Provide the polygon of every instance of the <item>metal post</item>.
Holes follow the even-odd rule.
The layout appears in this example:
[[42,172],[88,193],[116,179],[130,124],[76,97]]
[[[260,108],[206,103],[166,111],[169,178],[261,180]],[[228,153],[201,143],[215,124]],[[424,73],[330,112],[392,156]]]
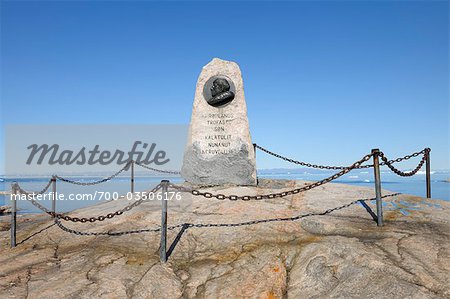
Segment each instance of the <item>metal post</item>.
[[[257,144],[255,143],[253,143],[254,152],[255,164],[256,162],[256,156]],[[258,183],[258,177],[257,170],[254,171],[256,171],[256,175],[257,185]]]
[[18,192],[16,185],[16,183],[14,183],[11,185],[12,189],[12,193],[11,191],[12,199],[11,197],[12,202],[11,221],[11,248],[16,247],[16,225],[17,207],[16,196]]
[[135,193],[134,192],[134,162],[132,159],[131,164],[131,194]]
[[375,191],[376,196],[377,218],[377,225],[379,226],[383,226],[383,216],[382,209],[381,188],[380,172],[379,163],[379,149],[372,149],[373,159],[374,165],[374,169]]
[[[56,177],[54,176],[52,176],[52,207],[52,211],[55,215],[56,213],[56,198],[57,200],[56,191]],[[54,216],[55,222],[56,220],[56,216]]]
[[160,254],[160,260],[163,264],[167,262],[167,249],[166,251],[167,243],[167,199],[168,193],[167,195],[169,181],[167,180],[163,180],[161,181],[162,189],[162,207],[161,228],[161,233]]
[[431,180],[430,161],[430,153],[431,149],[428,148],[425,154],[426,156],[426,194],[427,198],[431,198]]

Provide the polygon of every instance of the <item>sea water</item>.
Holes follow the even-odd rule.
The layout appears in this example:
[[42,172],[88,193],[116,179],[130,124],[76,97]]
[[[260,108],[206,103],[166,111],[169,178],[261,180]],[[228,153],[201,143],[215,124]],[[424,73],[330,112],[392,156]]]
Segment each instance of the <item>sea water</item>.
[[[409,177],[401,177],[390,171],[381,171],[381,175],[382,189],[401,193],[414,195],[422,197],[426,197],[426,176],[424,171],[419,171],[416,175]],[[299,169],[289,171],[265,170],[258,173],[258,177],[265,178],[292,179],[296,180],[317,181],[333,175],[336,172],[330,171],[315,171]],[[431,184],[432,198],[450,201],[450,182],[446,181],[450,178],[450,170],[442,171],[431,171]],[[373,169],[358,169],[352,171],[333,181],[335,183],[340,183],[359,186],[365,186],[370,188],[374,188],[374,178]]]
[[[97,197],[93,200],[66,200],[57,202],[57,212],[66,212],[95,204],[103,200],[111,199],[119,195],[123,195],[130,191],[131,185],[129,176],[121,176],[102,184],[90,186],[82,186],[66,183],[61,181],[57,181],[57,192],[63,194],[67,197],[70,194],[89,194],[93,195],[97,191]],[[424,197],[426,196],[426,191],[425,172],[419,171],[415,176],[409,177],[400,177],[389,171],[381,171],[382,188],[386,190]],[[258,170],[258,178],[275,179],[283,179],[313,181],[317,181],[333,175],[334,171],[323,171],[307,169],[275,169],[271,170]],[[446,182],[450,177],[450,171],[433,171],[431,175],[432,193],[432,198],[450,201],[450,182]],[[358,169],[354,170],[332,182],[374,188],[373,173],[373,169]],[[11,190],[11,183],[15,181],[19,183],[22,189],[29,191],[40,191],[47,183],[50,177],[28,178],[2,178],[0,181],[0,190]],[[170,179],[171,182],[180,183],[184,180],[180,177],[138,176],[135,179],[135,191],[143,191],[151,189],[155,186],[163,179]],[[29,202],[20,200],[18,204],[19,213],[36,213],[40,211]],[[100,175],[93,177],[71,177],[71,179],[86,182],[101,179]],[[0,205],[9,204],[9,195],[0,195]],[[50,209],[51,206],[51,200],[43,200],[39,202]]]

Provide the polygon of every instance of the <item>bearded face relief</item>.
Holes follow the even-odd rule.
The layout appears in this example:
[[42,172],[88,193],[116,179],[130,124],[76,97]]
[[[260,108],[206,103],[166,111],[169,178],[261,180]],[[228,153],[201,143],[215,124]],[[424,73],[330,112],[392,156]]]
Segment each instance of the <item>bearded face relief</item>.
[[224,106],[234,100],[235,94],[235,88],[233,83],[230,79],[225,76],[213,76],[205,84],[203,93],[204,97],[208,104],[214,107],[218,107],[219,108]]

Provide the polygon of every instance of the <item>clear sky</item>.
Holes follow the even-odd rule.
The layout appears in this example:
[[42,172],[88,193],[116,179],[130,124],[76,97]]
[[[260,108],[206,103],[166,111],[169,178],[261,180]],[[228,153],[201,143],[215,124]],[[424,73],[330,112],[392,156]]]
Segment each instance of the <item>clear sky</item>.
[[[54,1],[49,2],[1,1],[1,116],[2,128],[7,124],[157,124],[166,123],[187,124],[190,119],[196,81],[202,67],[215,57],[238,62],[242,70],[252,138],[254,142],[285,155],[310,162],[329,164],[350,164],[377,146],[392,158],[428,147],[432,147],[432,169],[449,169],[449,108],[449,1],[369,1],[230,2]],[[258,169],[290,166],[258,152]],[[410,168],[416,161],[404,165]]]

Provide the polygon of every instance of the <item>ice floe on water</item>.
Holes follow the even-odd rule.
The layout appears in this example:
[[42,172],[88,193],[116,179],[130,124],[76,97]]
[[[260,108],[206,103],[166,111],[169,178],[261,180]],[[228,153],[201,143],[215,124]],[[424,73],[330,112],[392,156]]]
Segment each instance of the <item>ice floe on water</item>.
[[[426,173],[426,171],[419,170],[416,174],[421,175],[425,175]],[[435,171],[430,171],[430,174],[435,174]]]

